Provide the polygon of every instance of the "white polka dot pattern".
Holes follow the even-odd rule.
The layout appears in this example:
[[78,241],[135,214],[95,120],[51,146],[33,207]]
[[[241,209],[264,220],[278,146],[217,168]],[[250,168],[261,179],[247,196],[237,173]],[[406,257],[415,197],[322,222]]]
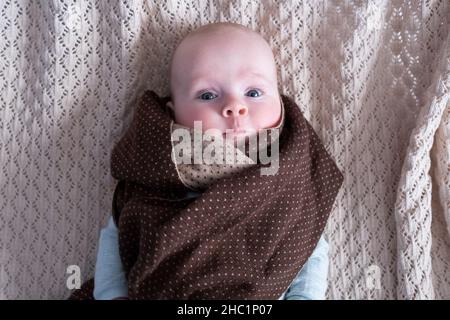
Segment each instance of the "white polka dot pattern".
[[[169,97],[160,98],[154,91],[146,91],[140,100],[130,127],[124,136],[114,148],[111,161],[112,175],[120,181],[115,190],[113,208],[115,220],[119,228],[119,244],[122,261],[128,278],[129,299],[277,299],[286,289],[312,252],[323,231],[338,191],[343,181],[343,176],[294,101],[289,97],[282,95],[285,113],[285,120],[279,142],[280,167],[276,175],[260,175],[261,164],[259,163],[239,172],[215,181],[198,198],[182,199],[182,195],[189,190],[179,178],[174,164],[171,160],[171,119],[164,107]],[[89,287],[86,282],[80,291],[73,294],[73,298],[82,298],[88,296]]]

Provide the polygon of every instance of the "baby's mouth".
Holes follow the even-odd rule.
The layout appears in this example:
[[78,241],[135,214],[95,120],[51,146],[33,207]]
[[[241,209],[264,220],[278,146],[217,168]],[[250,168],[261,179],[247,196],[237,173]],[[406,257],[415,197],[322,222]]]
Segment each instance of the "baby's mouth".
[[227,130],[223,133],[226,134],[227,132],[235,134],[246,133],[247,131],[247,130],[239,128],[236,128],[232,129],[225,129]]

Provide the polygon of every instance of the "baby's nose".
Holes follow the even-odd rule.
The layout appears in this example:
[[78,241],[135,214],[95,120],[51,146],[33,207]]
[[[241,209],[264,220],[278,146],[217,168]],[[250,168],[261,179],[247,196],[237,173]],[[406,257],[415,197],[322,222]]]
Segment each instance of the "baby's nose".
[[222,115],[225,117],[233,117],[244,116],[248,114],[248,109],[246,106],[240,105],[229,105],[225,107],[224,107],[222,111]]

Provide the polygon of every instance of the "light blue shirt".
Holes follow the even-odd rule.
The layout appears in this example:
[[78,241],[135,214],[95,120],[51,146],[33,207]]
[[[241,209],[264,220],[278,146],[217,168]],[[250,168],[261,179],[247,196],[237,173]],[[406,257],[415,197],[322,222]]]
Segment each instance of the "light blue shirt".
[[[110,217],[107,226],[101,230],[95,270],[94,285],[94,290],[93,295],[96,300],[110,300],[114,298],[128,296],[128,284],[119,253],[119,245],[118,230],[114,222],[112,217]],[[329,261],[328,254],[328,244],[323,235],[322,235],[315,249],[312,254],[287,289],[278,300],[324,300],[327,286],[328,265]],[[198,194],[191,192],[186,197],[196,197]]]

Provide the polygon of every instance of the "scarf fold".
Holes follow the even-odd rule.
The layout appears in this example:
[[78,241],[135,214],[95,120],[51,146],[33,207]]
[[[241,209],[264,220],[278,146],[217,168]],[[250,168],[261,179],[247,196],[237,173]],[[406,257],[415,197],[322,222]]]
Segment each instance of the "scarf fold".
[[[138,102],[134,117],[130,127],[114,148],[111,157],[111,170],[113,177],[119,180],[114,193],[113,216],[119,231],[119,249],[127,278],[130,299],[277,299],[288,287],[315,248],[322,233],[343,180],[343,176],[309,123],[305,119],[296,103],[289,97],[281,95],[284,107],[284,120],[282,133],[279,137],[279,169],[275,175],[261,175],[260,171],[265,165],[260,162],[209,183],[206,190],[197,198],[183,198],[189,187],[184,184],[171,157],[171,117],[165,106],[170,97],[159,97],[154,91],[146,91]],[[88,291],[92,289],[92,279],[72,295],[72,299],[89,297]]]

